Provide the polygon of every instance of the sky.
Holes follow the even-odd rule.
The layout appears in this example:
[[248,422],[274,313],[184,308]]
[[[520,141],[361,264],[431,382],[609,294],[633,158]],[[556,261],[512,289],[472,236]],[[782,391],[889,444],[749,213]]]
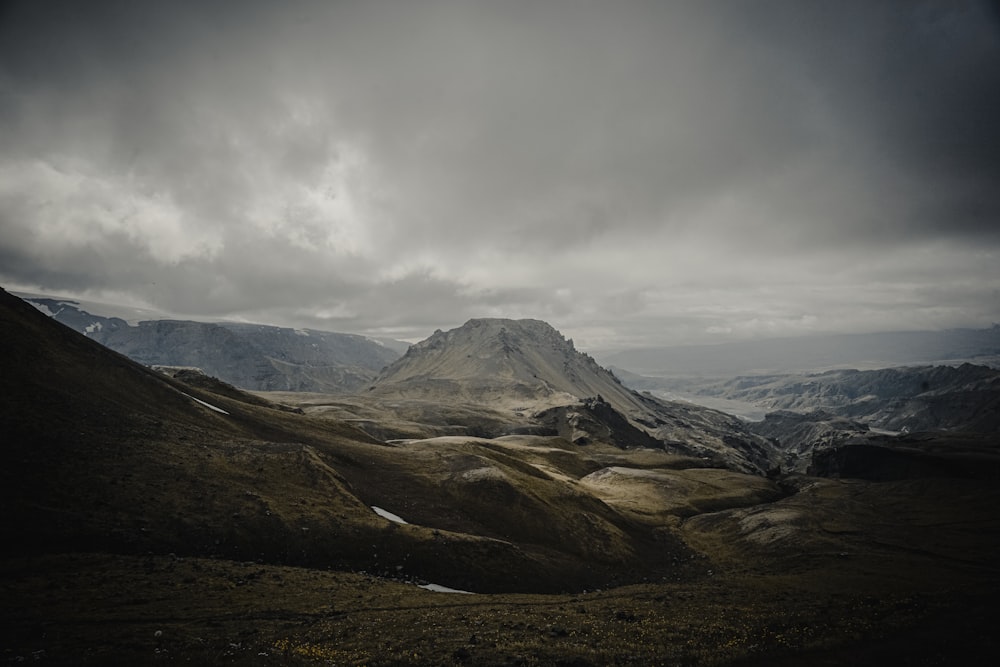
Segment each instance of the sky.
[[194,319],[230,319],[418,340],[477,316],[546,319],[584,349],[613,349],[827,333],[989,327],[1000,318],[1000,3],[977,0],[741,0],[583,0],[127,1],[0,1],[0,286],[148,307]]

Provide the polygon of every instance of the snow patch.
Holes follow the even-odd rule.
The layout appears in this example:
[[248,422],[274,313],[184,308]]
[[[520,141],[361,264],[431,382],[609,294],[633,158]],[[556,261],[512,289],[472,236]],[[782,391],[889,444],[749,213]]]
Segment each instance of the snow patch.
[[85,327],[85,333],[90,334],[102,330],[103,326],[100,322],[96,321]]
[[421,588],[432,592],[458,594],[474,594],[473,592],[455,589],[431,583],[431,584],[418,585]]
[[307,330],[303,329],[294,329],[294,333],[297,335],[306,337],[310,336],[310,334]]
[[228,412],[220,408],[202,400],[183,392],[180,392],[185,396],[206,407],[212,410],[225,415],[229,415]]
[[408,524],[408,522],[403,519],[399,516],[380,507],[375,506],[371,506],[372,510],[378,515],[390,521],[401,524]]

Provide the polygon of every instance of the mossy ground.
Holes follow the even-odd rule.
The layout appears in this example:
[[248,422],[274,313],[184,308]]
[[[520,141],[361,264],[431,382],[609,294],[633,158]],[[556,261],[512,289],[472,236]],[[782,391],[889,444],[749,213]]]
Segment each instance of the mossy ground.
[[249,665],[302,664],[373,665],[554,665],[888,664],[983,664],[1000,649],[991,632],[992,613],[1000,583],[995,579],[972,586],[957,580],[891,583],[873,573],[852,573],[849,568],[785,575],[750,575],[716,572],[693,582],[647,584],[567,595],[469,595],[433,593],[408,584],[365,575],[213,559],[97,554],[67,554],[4,560],[0,566],[3,599],[0,642],[4,662],[43,659],[48,664],[226,664]]

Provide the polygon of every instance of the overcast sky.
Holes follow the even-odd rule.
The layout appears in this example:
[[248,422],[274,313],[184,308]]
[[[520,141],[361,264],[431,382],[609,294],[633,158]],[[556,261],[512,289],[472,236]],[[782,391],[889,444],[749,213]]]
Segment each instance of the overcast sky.
[[189,317],[246,320],[417,340],[476,316],[533,317],[548,320],[585,350],[826,332],[986,327],[1000,320],[1000,8],[983,1],[654,1],[436,0],[292,2],[56,2],[34,0],[0,5],[0,286],[145,305]]

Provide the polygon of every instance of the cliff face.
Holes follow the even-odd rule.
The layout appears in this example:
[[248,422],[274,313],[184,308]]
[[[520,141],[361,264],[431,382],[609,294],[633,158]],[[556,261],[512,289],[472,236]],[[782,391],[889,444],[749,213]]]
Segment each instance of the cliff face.
[[893,437],[874,437],[863,443],[849,443],[814,451],[806,473],[813,476],[862,479],[881,482],[885,481],[935,478],[954,479],[979,479],[994,485],[1000,480],[1000,459],[994,438],[988,435],[971,433],[941,433],[916,434]]

